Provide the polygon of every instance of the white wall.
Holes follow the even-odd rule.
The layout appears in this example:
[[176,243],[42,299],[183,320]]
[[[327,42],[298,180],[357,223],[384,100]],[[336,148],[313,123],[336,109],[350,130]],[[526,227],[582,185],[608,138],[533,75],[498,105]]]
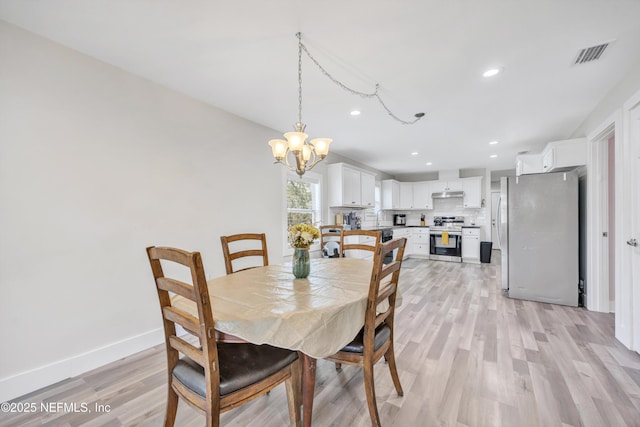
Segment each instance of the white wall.
[[279,133],[184,96],[0,21],[0,270],[0,402],[98,366],[161,341],[159,308],[144,247],[151,245],[169,245],[202,252],[208,277],[225,274],[219,236],[244,231],[266,231],[270,253],[282,254],[282,208],[281,166],[274,166],[266,141]]
[[617,110],[621,108],[624,102],[640,89],[640,61],[638,61],[621,81],[616,84],[612,89],[585,119],[581,125],[572,133],[571,138],[583,137],[592,132],[595,128],[599,126]]

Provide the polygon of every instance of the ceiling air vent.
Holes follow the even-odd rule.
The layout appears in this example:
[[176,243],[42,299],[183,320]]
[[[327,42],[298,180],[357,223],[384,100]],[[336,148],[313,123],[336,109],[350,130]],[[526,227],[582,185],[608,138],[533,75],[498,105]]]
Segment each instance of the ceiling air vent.
[[607,48],[611,42],[607,42],[599,45],[581,49],[578,53],[574,62],[574,65],[577,65],[595,61],[601,58]]

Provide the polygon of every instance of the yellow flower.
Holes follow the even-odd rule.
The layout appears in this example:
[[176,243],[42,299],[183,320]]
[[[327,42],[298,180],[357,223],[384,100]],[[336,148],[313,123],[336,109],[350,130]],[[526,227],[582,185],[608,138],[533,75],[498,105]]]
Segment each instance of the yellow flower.
[[320,237],[319,230],[315,227],[309,224],[296,224],[288,228],[288,240],[290,245],[295,248],[308,248],[314,241]]

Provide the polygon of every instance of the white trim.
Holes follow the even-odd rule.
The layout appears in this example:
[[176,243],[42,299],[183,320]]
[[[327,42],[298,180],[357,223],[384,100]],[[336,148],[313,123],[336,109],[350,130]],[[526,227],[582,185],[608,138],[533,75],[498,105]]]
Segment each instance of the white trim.
[[[610,312],[609,293],[609,260],[608,239],[602,238],[602,233],[608,230],[608,161],[607,142],[612,135],[620,136],[621,111],[617,110],[609,117],[591,132],[587,135],[587,212],[586,219],[587,223],[586,248],[587,252],[586,291],[586,299],[585,304],[588,310],[603,312]],[[616,165],[621,160],[616,156]]]
[[76,376],[164,342],[164,333],[162,327],[154,330],[132,337],[61,360],[4,378],[0,379],[0,403],[10,400],[71,377]]
[[[640,285],[640,268],[632,262],[634,249],[626,244],[626,240],[637,235],[640,231],[635,229],[638,222],[636,216],[640,214],[636,209],[640,206],[638,191],[635,185],[638,181],[636,174],[640,172],[636,170],[634,156],[638,154],[634,149],[631,130],[631,112],[636,108],[640,108],[640,90],[633,95],[623,104],[623,119],[624,132],[622,152],[624,156],[623,172],[624,199],[620,202],[626,214],[621,222],[618,243],[616,249],[620,255],[616,257],[616,261],[620,260],[621,280],[620,278],[622,295],[619,302],[616,297],[616,337],[629,348],[636,351],[640,351],[640,294],[638,290]],[[618,338],[618,327],[617,322],[619,317],[627,323],[622,325],[624,329]],[[640,139],[640,134],[634,136]]]

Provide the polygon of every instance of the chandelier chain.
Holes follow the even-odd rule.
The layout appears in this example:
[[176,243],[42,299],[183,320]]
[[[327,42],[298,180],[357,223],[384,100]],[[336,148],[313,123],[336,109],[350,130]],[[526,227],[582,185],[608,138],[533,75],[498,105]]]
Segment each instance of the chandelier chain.
[[301,33],[297,33],[296,35],[299,41],[298,52],[298,72],[299,94],[298,98],[299,104],[299,108],[298,114],[299,112],[298,122],[302,124],[302,50],[303,46],[301,42]]
[[299,60],[298,64],[299,72],[299,99],[300,107],[299,105],[300,117],[301,115],[301,54],[303,49],[309,58],[320,70],[323,74],[338,86],[349,93],[365,98],[376,98],[389,115],[394,119],[403,124],[409,125],[415,123],[424,117],[423,113],[416,114],[415,120],[408,121],[401,119],[390,110],[384,102],[379,94],[379,84],[376,83],[374,92],[370,93],[361,92],[353,89],[345,85],[330,74],[315,58],[308,50],[301,40],[301,33],[297,33],[296,35],[299,41]]

